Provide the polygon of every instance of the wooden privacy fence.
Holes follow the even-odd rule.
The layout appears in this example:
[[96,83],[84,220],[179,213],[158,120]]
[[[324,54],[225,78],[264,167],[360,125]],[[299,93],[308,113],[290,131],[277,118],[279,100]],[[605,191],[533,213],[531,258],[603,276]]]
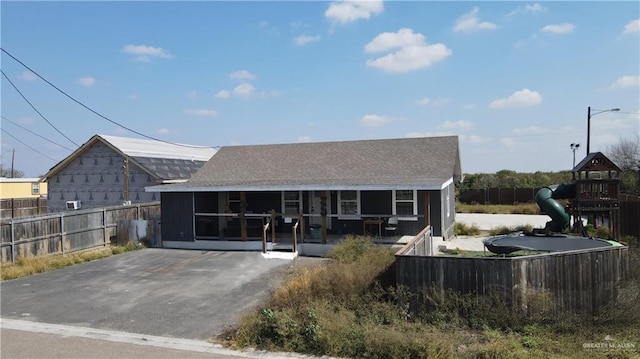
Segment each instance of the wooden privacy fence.
[[636,237],[640,246],[640,196],[625,194],[621,194],[620,199],[620,235],[630,235]]
[[396,284],[407,287],[415,296],[413,303],[414,308],[421,308],[420,296],[429,288],[435,288],[443,293],[448,290],[464,293],[499,295],[510,305],[526,309],[531,300],[541,295],[548,296],[553,310],[596,313],[605,305],[616,299],[618,283],[628,276],[629,266],[628,247],[612,247],[597,249],[516,257],[462,257],[440,256],[418,256],[410,254],[411,242],[396,254]]
[[63,212],[42,216],[17,219],[3,220],[0,226],[1,239],[0,244],[1,263],[13,262],[19,257],[27,257],[69,253],[109,245],[116,236],[118,229],[118,224],[128,220],[155,219],[160,220],[160,202],[148,203],[74,211]]
[[36,198],[18,198],[0,199],[0,219],[15,218],[20,218],[30,216],[35,216],[45,214],[47,213],[47,198],[38,197]]

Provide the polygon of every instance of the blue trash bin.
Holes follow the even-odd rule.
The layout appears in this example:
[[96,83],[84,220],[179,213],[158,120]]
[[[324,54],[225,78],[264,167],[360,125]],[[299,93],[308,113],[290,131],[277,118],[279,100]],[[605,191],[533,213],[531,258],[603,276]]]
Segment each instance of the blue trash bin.
[[310,231],[310,238],[313,239],[320,239],[321,237],[321,226],[319,225],[310,225],[309,229]]

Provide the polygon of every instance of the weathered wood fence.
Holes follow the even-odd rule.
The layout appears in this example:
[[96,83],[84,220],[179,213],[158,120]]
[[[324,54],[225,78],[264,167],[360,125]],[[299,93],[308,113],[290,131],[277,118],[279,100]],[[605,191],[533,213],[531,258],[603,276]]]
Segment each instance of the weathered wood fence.
[[30,216],[35,216],[45,214],[47,213],[47,199],[42,197],[38,197],[34,198],[18,198],[0,199],[0,219],[15,218],[20,218]]
[[149,219],[160,220],[160,205],[158,201],[150,203],[63,212],[43,216],[3,220],[0,225],[0,254],[2,263],[13,262],[19,257],[26,257],[68,253],[108,245],[115,241],[118,230],[118,223],[121,227],[126,221]]
[[640,246],[640,196],[625,194],[621,194],[620,199],[620,235],[630,235],[636,237]]
[[[628,247],[612,247],[597,249],[516,257],[474,257],[422,256],[412,255],[412,243],[409,244],[396,253],[396,283],[406,287],[419,298],[425,289],[434,288],[443,292],[450,290],[463,293],[475,293],[487,295],[499,295],[510,305],[525,309],[532,299],[542,294],[548,296],[553,310],[596,313],[605,305],[615,300],[617,293],[617,284],[629,275],[629,258]],[[414,301],[413,305],[420,307],[421,303]]]

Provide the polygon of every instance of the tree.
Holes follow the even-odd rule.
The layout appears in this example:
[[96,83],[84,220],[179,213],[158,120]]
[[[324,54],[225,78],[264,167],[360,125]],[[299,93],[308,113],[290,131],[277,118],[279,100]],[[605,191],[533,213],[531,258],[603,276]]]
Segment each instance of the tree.
[[607,149],[606,154],[622,171],[620,175],[621,185],[621,191],[624,193],[640,194],[640,134],[636,134],[630,138],[624,138],[619,140],[616,144],[612,145]]
[[[9,168],[0,167],[0,177],[12,178],[12,170]],[[23,178],[24,176],[24,172],[16,169],[14,169],[13,172],[13,178]]]

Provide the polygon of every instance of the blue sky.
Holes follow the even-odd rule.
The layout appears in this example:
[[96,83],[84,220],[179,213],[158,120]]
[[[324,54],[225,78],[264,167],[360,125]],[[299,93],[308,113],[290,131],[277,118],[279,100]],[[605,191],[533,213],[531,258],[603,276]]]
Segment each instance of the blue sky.
[[[592,117],[591,151],[605,151],[609,145],[640,132],[640,2],[412,2],[390,1],[342,2],[1,2],[1,47],[82,103],[114,121],[149,136],[172,142],[214,146],[374,139],[446,135],[460,135],[462,166],[465,173],[494,172],[505,168],[522,172],[566,170],[572,166],[571,143],[580,143],[577,160],[585,155],[588,105],[597,110],[620,108],[621,112],[604,112]],[[41,175],[77,148],[36,113],[2,77],[2,165],[8,167],[15,148],[15,167],[29,176]],[[79,146],[96,133],[139,138],[74,103],[3,53],[1,69],[25,96],[63,134]]]

